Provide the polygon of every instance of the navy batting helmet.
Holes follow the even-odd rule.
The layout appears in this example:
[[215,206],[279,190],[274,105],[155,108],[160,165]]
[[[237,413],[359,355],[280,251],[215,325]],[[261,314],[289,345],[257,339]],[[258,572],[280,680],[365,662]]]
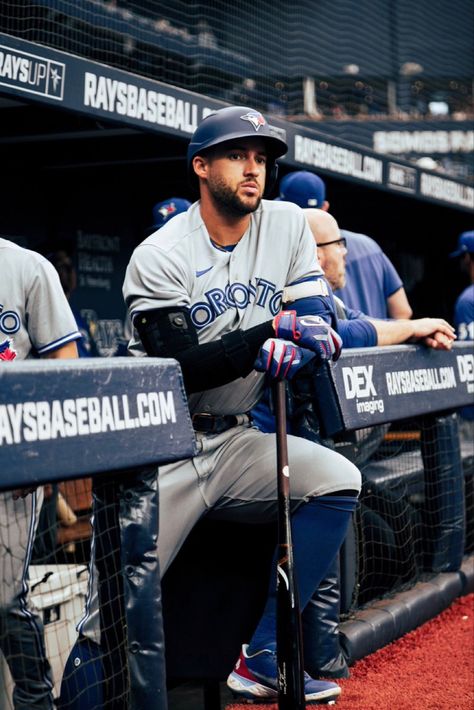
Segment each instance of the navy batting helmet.
[[194,186],[197,179],[193,170],[192,163],[194,157],[219,144],[241,138],[259,137],[264,140],[268,153],[267,173],[265,188],[266,194],[271,189],[277,177],[277,170],[276,159],[286,153],[288,149],[286,142],[275,134],[261,113],[251,108],[243,106],[233,106],[217,110],[208,115],[200,124],[194,133],[188,146],[187,155],[188,174]]

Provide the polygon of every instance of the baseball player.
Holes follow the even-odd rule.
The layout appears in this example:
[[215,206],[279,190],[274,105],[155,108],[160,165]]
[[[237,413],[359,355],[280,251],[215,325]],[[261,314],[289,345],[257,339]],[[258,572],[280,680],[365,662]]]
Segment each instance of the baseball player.
[[[276,159],[288,150],[284,141],[273,133],[261,113],[245,107],[230,107],[211,114],[200,124],[188,147],[188,164],[192,181],[199,186],[200,198],[185,214],[180,215],[136,248],[126,273],[124,295],[138,336],[131,345],[133,353],[176,357],[181,364],[200,453],[194,459],[160,468],[160,563],[163,574],[193,526],[203,515],[256,523],[276,517],[275,440],[252,427],[247,414],[263,392],[265,376],[290,376],[312,357],[322,360],[338,355],[338,337],[328,323],[336,323],[327,288],[315,256],[311,237],[302,213],[289,205],[262,200],[263,192],[271,186]],[[346,459],[315,444],[289,438],[292,481],[294,544],[302,606],[307,602],[343,539],[360,485],[360,474]],[[261,620],[251,641],[244,649],[227,683],[235,693],[248,698],[277,696],[275,642],[275,595],[272,589]],[[341,691],[336,684],[306,678],[305,689],[307,700],[333,699]],[[310,310],[320,318],[298,318],[297,311],[303,314]],[[291,312],[282,311],[282,303],[291,303]],[[178,518],[173,512],[178,508],[184,513]]]
[[454,258],[459,259],[461,270],[466,273],[470,281],[470,285],[465,288],[456,300],[454,318],[460,340],[474,340],[474,230],[462,232],[459,236],[457,249],[450,254],[450,258]]
[[[40,618],[28,605],[28,567],[43,495],[40,489],[0,493],[0,544],[1,566],[0,605],[0,649],[6,658],[15,684],[13,702],[16,710],[53,709],[51,669],[45,653],[43,628]],[[39,357],[46,358],[77,358],[76,341],[81,337],[54,267],[40,255],[0,238],[0,360],[6,361],[0,365],[7,368],[7,361]]]
[[[269,377],[289,378],[311,358],[321,362],[339,355],[340,338],[330,324],[337,324],[328,290],[315,255],[314,244],[302,211],[293,206],[262,199],[265,190],[270,190],[276,173],[276,159],[287,151],[287,144],[271,130],[261,113],[247,107],[229,107],[209,114],[195,131],[188,148],[187,160],[191,179],[201,198],[137,247],[127,269],[123,291],[135,329],[130,348],[133,354],[176,358],[181,365],[199,451],[195,458],[159,467],[160,527],[158,546],[161,570],[164,574],[194,525],[203,516],[258,524],[277,518],[276,442],[273,435],[264,435],[252,426],[248,412],[258,400]],[[335,452],[309,442],[289,437],[288,446],[292,472],[293,537],[301,603],[304,607],[334,557],[344,537],[360,488],[360,472],[347,460]],[[276,591],[272,586],[262,618],[228,678],[228,685],[237,695],[248,698],[277,697],[276,646]],[[315,680],[305,675],[306,699],[327,702],[341,694],[338,684]],[[100,643],[95,590],[79,630],[82,637]],[[70,668],[82,666],[79,654]],[[282,311],[282,303],[291,303],[291,311]],[[308,310],[317,316],[299,317]],[[95,652],[88,645],[88,658]]]
[[[359,310],[374,318],[411,318],[412,312],[401,278],[392,263],[377,243],[367,235],[341,229],[341,236],[345,238],[348,251],[346,262],[346,283],[338,290],[337,295],[352,308]],[[329,210],[330,204],[326,198],[326,186],[321,177],[308,171],[295,171],[282,178],[279,187],[280,200],[293,202],[303,208],[315,208],[325,211]]]
[[[456,300],[454,311],[454,321],[458,336],[460,340],[474,340],[474,230],[463,232],[459,235],[457,249],[450,254],[450,258],[458,259],[461,270],[469,276],[470,284],[462,292]],[[462,408],[461,413],[461,432],[464,438],[472,443],[474,439],[474,404]]]

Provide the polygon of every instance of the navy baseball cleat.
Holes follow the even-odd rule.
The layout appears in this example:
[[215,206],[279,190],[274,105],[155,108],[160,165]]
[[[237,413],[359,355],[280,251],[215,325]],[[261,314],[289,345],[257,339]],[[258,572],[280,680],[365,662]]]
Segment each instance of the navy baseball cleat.
[[[243,644],[240,656],[232,672],[227,679],[227,684],[234,694],[241,699],[249,699],[254,701],[277,698],[278,694],[276,674],[276,654],[269,650],[262,650],[250,656],[247,651],[248,646]],[[304,677],[306,702],[321,703],[334,703],[336,698],[341,694],[341,688],[336,684],[331,682],[315,680],[305,673]]]

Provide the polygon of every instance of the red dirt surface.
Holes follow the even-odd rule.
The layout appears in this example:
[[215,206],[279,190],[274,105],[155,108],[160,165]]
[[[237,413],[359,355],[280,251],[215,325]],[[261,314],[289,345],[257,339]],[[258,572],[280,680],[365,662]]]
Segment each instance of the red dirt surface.
[[[413,710],[474,710],[474,593],[458,599],[447,609],[438,616],[398,640],[351,666],[351,678],[339,681],[342,688],[342,694],[335,707],[339,710]],[[231,703],[226,706],[226,710],[277,710],[277,705]]]

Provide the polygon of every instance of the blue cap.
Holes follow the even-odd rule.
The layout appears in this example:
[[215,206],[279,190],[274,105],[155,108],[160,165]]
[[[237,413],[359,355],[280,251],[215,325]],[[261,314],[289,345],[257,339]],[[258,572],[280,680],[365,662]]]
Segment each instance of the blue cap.
[[183,198],[175,197],[171,197],[154,205],[152,209],[153,223],[152,228],[156,230],[160,229],[162,226],[179,213],[185,212],[191,206],[191,202]]
[[308,171],[297,171],[286,175],[280,182],[279,193],[280,200],[292,202],[303,208],[313,207],[321,209],[326,198],[326,189],[324,181],[317,175]]
[[466,253],[474,254],[474,230],[462,232],[459,236],[458,241],[458,248],[448,256],[452,258],[458,257]]

